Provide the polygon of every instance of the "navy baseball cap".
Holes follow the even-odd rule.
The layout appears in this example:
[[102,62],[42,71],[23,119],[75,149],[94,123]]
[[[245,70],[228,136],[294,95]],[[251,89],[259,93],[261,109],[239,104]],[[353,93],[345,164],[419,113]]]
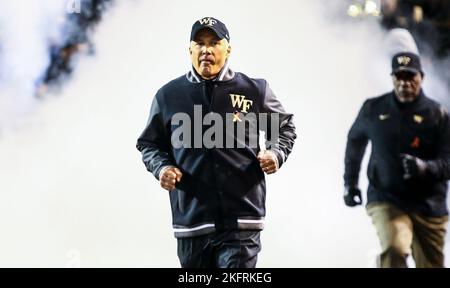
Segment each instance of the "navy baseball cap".
[[201,19],[200,19],[193,24],[191,32],[190,40],[193,41],[195,37],[195,36],[200,30],[205,29],[209,29],[213,31],[219,38],[220,39],[226,39],[229,43],[230,39],[228,30],[226,27],[224,23],[217,19],[212,17],[205,17]]
[[405,71],[416,74],[419,73],[424,74],[422,70],[421,63],[420,59],[418,55],[410,52],[401,52],[396,54],[395,54],[392,59],[392,73],[390,74],[396,74],[396,73],[401,71]]

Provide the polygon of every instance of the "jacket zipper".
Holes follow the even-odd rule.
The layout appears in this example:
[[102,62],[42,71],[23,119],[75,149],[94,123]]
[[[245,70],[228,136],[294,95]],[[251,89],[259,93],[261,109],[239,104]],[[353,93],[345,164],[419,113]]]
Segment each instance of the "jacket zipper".
[[[210,99],[209,105],[209,109],[208,113],[212,113],[213,111],[214,95],[214,89],[216,86],[216,84],[211,83],[212,86],[208,88],[206,82],[207,81],[204,81],[203,88],[204,95],[205,95],[207,99]],[[219,213],[222,214],[220,218],[225,214],[226,216],[226,207],[221,203],[225,202],[223,200],[223,193],[224,192],[220,191],[220,187],[217,187],[216,180],[217,177],[213,177],[214,185],[215,188],[217,193],[216,193],[218,200]],[[214,154],[212,149],[210,149],[209,152],[213,163],[217,163],[217,161]],[[213,172],[214,170],[214,175],[218,169],[214,167]],[[208,92],[210,92],[210,95],[208,95]]]

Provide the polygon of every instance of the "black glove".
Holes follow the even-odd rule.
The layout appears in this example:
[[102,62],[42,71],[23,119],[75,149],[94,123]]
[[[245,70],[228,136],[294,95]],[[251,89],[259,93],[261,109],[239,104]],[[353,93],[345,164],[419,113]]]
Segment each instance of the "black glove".
[[361,191],[358,187],[354,186],[347,186],[345,187],[344,196],[344,201],[347,206],[352,207],[363,204],[362,203],[362,200]]
[[427,162],[421,159],[411,155],[407,154],[401,154],[403,170],[403,178],[405,179],[418,178],[423,177],[426,173],[427,166]]

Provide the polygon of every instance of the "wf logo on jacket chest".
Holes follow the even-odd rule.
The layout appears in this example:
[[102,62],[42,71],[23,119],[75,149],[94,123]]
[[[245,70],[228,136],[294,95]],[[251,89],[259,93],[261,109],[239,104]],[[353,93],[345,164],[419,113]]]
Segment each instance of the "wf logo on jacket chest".
[[231,99],[232,107],[240,109],[240,111],[235,111],[234,113],[233,122],[237,121],[241,122],[240,116],[240,112],[244,113],[248,113],[248,111],[253,103],[253,101],[251,100],[246,99],[246,96],[242,95],[234,94],[229,94]]

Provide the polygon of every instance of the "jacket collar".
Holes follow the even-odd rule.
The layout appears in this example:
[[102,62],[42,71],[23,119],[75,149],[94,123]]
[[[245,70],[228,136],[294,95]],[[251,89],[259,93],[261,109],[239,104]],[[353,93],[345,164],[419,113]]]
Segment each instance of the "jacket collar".
[[423,91],[423,89],[421,89],[419,95],[413,102],[409,103],[405,103],[403,104],[398,101],[396,97],[395,92],[396,91],[392,90],[390,100],[391,106],[397,109],[401,109],[401,110],[405,109],[416,108],[420,107],[424,102],[426,97]]
[[[227,59],[223,67],[217,76],[212,81],[222,82],[230,80],[234,78],[235,74],[235,72],[230,69],[228,60]],[[193,66],[191,66],[191,70],[186,74],[186,78],[192,83],[200,83],[205,81],[195,70]]]

